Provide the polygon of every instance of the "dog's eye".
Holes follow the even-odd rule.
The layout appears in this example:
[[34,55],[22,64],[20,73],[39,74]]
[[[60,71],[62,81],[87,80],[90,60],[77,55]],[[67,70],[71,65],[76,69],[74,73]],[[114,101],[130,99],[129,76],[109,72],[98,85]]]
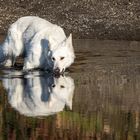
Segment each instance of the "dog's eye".
[[66,57],[61,57],[60,60],[62,60]]
[[56,58],[52,57],[52,60],[55,61],[55,59]]
[[55,86],[53,83],[52,87],[54,88]]
[[66,88],[62,85],[59,87],[64,88]]

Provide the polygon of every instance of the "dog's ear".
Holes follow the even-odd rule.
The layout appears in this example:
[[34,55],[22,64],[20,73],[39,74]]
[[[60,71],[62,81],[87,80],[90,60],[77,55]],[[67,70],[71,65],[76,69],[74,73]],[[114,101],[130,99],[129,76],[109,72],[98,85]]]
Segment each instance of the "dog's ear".
[[67,37],[66,43],[67,43],[69,47],[73,47],[72,42],[72,35],[71,32],[68,38]]
[[65,45],[69,47],[74,58],[75,58],[74,50],[72,40],[72,34],[71,32],[68,38],[67,37],[66,44],[68,45]]

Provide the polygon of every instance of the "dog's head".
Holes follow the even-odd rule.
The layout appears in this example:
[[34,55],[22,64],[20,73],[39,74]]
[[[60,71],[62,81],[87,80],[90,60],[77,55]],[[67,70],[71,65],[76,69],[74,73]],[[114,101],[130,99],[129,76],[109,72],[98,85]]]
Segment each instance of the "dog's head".
[[56,49],[52,52],[52,56],[51,58],[53,62],[53,69],[56,73],[60,73],[64,72],[66,68],[70,66],[74,61],[75,57],[74,51],[72,43],[72,36],[70,33],[70,36],[59,44]]

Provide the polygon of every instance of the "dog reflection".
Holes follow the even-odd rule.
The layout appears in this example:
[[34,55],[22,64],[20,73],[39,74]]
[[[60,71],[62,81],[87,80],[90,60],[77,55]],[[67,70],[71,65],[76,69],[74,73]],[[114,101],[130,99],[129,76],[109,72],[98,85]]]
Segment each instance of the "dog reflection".
[[30,78],[30,77],[22,79],[20,78],[16,78],[4,79],[3,82],[4,86],[8,93],[8,100],[12,107],[14,108],[22,114],[26,115],[27,116],[47,116],[62,111],[66,104],[71,110],[72,108],[72,101],[74,89],[74,83],[73,78],[60,76],[59,78],[55,78],[51,76],[50,77],[42,76],[40,77],[34,77]]

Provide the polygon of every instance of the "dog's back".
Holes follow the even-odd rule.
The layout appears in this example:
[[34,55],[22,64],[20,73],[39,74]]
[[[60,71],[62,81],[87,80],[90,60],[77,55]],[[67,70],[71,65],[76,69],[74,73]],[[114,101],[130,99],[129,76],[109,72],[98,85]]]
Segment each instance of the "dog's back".
[[28,43],[36,34],[41,33],[36,37],[40,37],[44,38],[44,36],[46,37],[53,36],[53,37],[57,43],[60,39],[60,42],[64,40],[66,37],[64,32],[62,28],[61,27],[51,23],[46,20],[43,19],[39,17],[33,16],[25,16],[27,17],[23,17],[17,20],[16,22],[11,25],[8,32],[12,34],[13,38],[15,36],[14,40],[18,40],[17,39],[23,42],[24,42],[24,44]]

